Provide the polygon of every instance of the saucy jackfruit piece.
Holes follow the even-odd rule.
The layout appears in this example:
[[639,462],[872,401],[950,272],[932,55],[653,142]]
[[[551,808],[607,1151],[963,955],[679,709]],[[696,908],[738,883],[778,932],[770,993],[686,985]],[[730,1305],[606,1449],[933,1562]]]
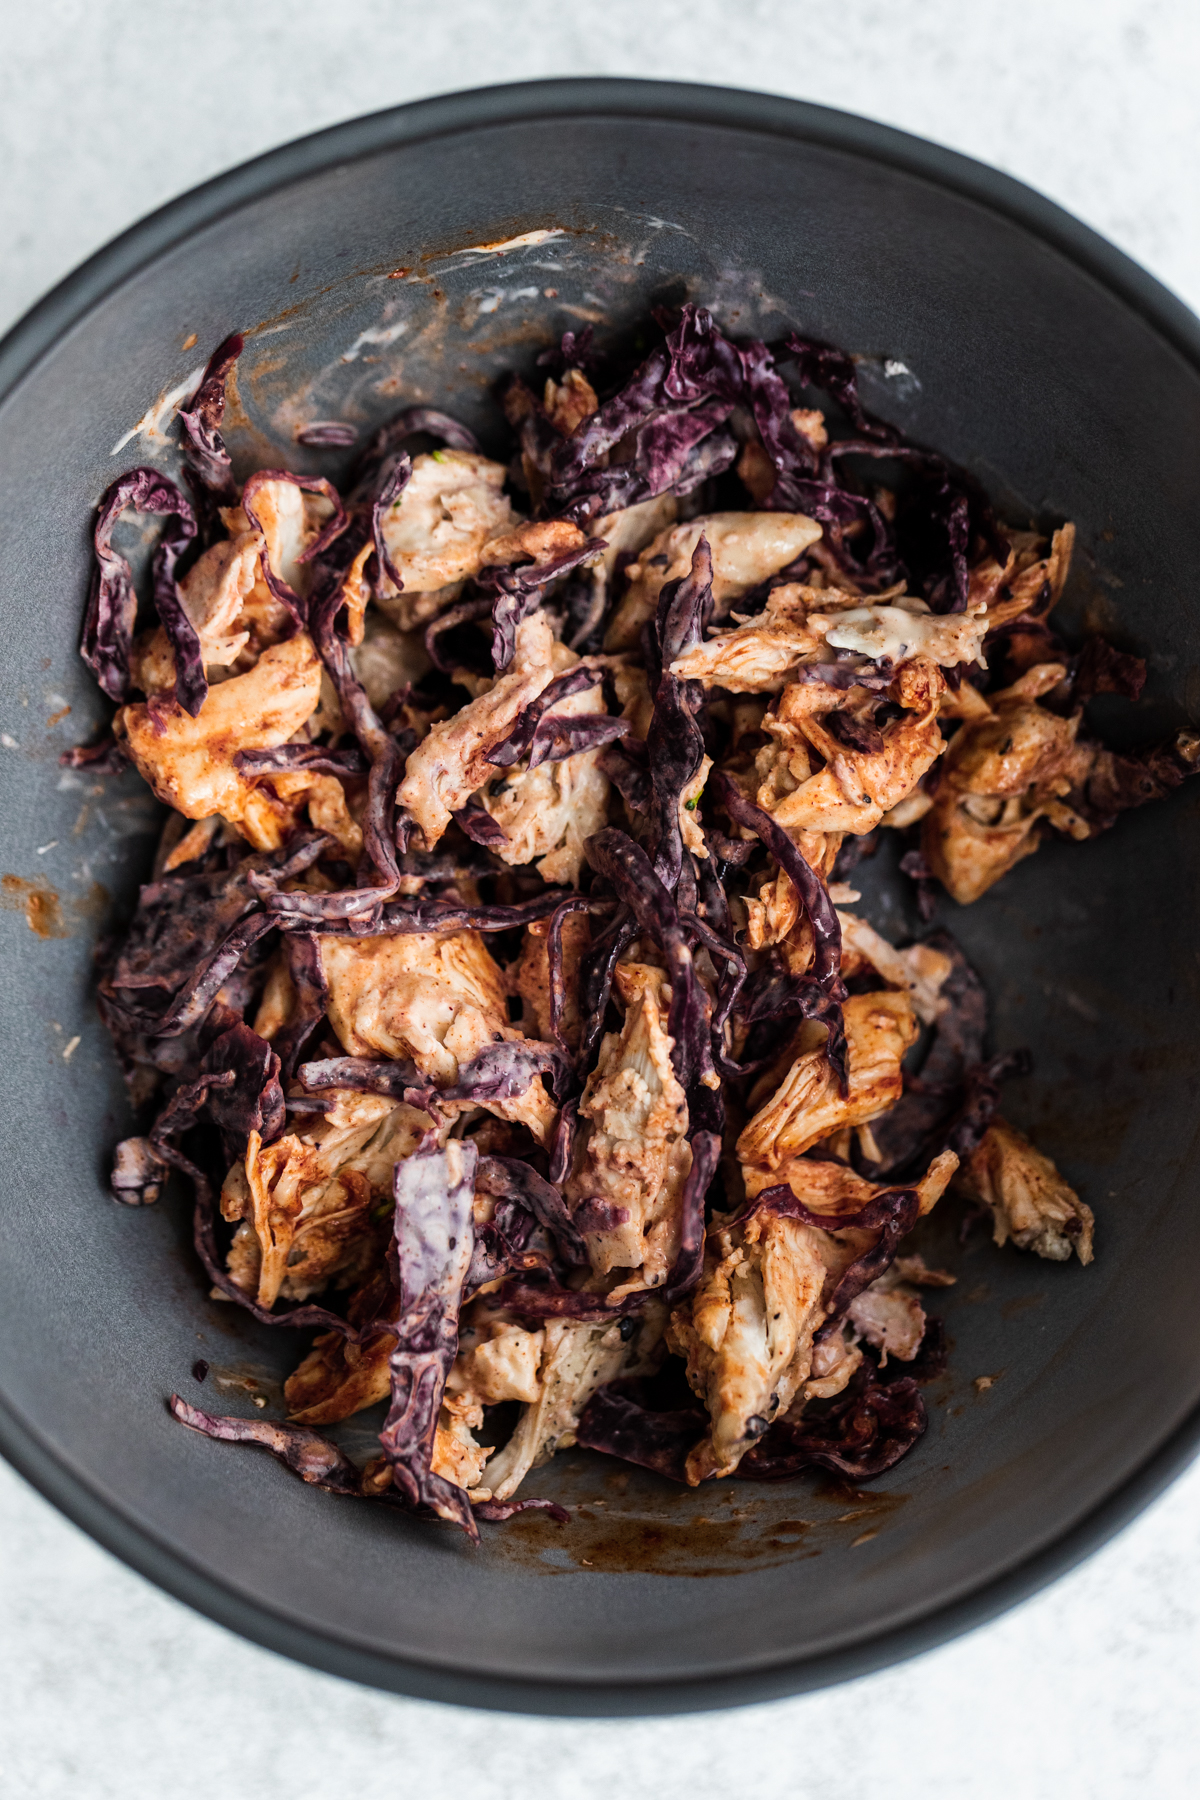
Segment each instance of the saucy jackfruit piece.
[[[553,884],[576,885],[584,859],[584,843],[607,823],[610,782],[600,766],[601,749],[590,749],[553,761],[544,761],[531,770],[525,760],[509,768],[492,768],[492,779],[478,791],[477,801],[505,834],[505,842],[495,846],[497,854],[512,867],[534,862],[543,879]],[[597,711],[596,689],[586,689],[555,703],[552,716],[579,716]]]
[[1078,742],[1081,713],[1065,718],[1037,702],[1068,673],[1062,663],[1042,663],[1027,671],[1012,687],[990,697],[988,715],[964,722],[952,741],[939,773],[933,804],[922,824],[922,852],[931,870],[960,904],[973,903],[1010,869],[1038,848],[1040,821],[1046,820],[1080,839],[1091,835],[1091,825],[1066,802],[1073,789],[1085,785],[1096,747]]
[[827,1055],[823,1035],[817,1045],[798,1054],[775,1092],[756,1111],[738,1139],[737,1152],[741,1162],[772,1170],[837,1131],[865,1124],[892,1107],[903,1093],[902,1061],[918,1030],[913,1003],[907,992],[882,991],[849,997],[843,1009],[847,1048],[848,1094],[843,1098]]
[[294,826],[294,813],[263,780],[245,777],[234,765],[237,751],[281,746],[290,740],[315,710],[320,697],[321,665],[308,634],[299,633],[265,651],[251,670],[211,687],[198,716],[193,718],[173,702],[127,705],[117,713],[113,732],[124,741],[135,764],[158,798],[188,818],[198,820],[220,813],[259,851],[279,848]]
[[398,591],[386,571],[380,572],[379,605],[402,630],[409,630],[435,616],[454,598],[462,581],[477,575],[485,560],[485,545],[520,522],[503,490],[507,468],[472,451],[443,449],[414,457],[410,479],[381,520],[381,536],[392,563],[404,584]]
[[668,1345],[686,1358],[688,1382],[705,1403],[711,1422],[709,1430],[689,1454],[684,1469],[690,1485],[732,1473],[746,1450],[788,1409],[812,1371],[814,1335],[826,1317],[822,1301],[827,1273],[821,1231],[765,1208],[753,1212],[746,1221],[716,1224],[706,1239],[704,1272],[693,1296],[672,1314]]
[[[533,922],[526,928],[516,974],[516,987],[522,1003],[522,1022],[526,1034],[552,1044],[550,967],[548,954],[549,918]],[[577,1049],[582,1023],[579,999],[580,963],[591,942],[590,922],[585,912],[565,915],[561,926],[563,994],[562,1034],[569,1047]]]
[[[493,1042],[525,1043],[522,1034],[509,1025],[505,981],[478,933],[397,933],[370,937],[324,934],[319,938],[322,969],[329,990],[328,1019],[347,1055],[412,1060],[420,1074],[438,1087],[454,1086],[463,1067]],[[536,1074],[524,1093],[511,1099],[489,1099],[479,1103],[499,1118],[527,1124],[539,1142],[545,1142],[558,1114],[552,1099]],[[443,1110],[453,1117],[475,1101],[447,1101]]]
[[627,571],[628,585],[605,635],[605,649],[613,651],[636,648],[643,626],[654,616],[662,586],[688,574],[700,536],[707,538],[713,561],[712,592],[715,618],[724,617],[733,602],[792,562],[821,537],[821,527],[805,515],[780,512],[715,513],[671,526],[652,540]]
[[955,1179],[956,1190],[991,1209],[996,1245],[1009,1242],[1049,1260],[1067,1261],[1074,1252],[1085,1265],[1093,1259],[1094,1215],[1057,1170],[1056,1165],[1004,1119],[996,1118]]
[[538,612],[520,622],[516,629],[516,653],[509,669],[450,719],[434,722],[425,738],[408,757],[405,776],[397,791],[398,804],[406,808],[423,833],[426,848],[433,849],[449,825],[453,813],[461,809],[476,792],[503,775],[488,759],[488,752],[509,736],[521,712],[556,676],[579,659],[555,640],[546,614]]
[[631,1291],[663,1285],[680,1248],[682,1195],[692,1159],[686,1137],[688,1114],[686,1099],[670,1061],[673,1042],[666,1029],[670,989],[661,970],[641,963],[617,964],[614,983],[626,1010],[622,1031],[605,1035],[579,1105],[581,1128],[564,1196],[586,1244],[593,1272],[603,1275],[620,1270],[619,1281],[607,1297],[614,1304]]
[[915,788],[946,746],[938,725],[938,708],[945,681],[935,663],[923,655],[901,665],[886,691],[886,700],[901,711],[880,729],[871,727],[878,748],[860,749],[831,731],[827,714],[852,706],[856,692],[873,706],[882,697],[860,690],[838,691],[817,683],[796,683],[786,687],[775,709],[764,716],[762,728],[773,741],[756,755],[757,803],[788,830],[864,835]]
[[337,1111],[263,1146],[257,1132],[251,1133],[246,1155],[227,1174],[220,1199],[223,1216],[237,1227],[228,1265],[235,1282],[268,1309],[280,1296],[301,1301],[322,1290],[331,1278],[353,1270],[371,1246],[371,1211],[390,1195],[393,1167],[415,1149],[432,1122],[423,1112],[375,1095],[341,1094]]
[[894,669],[920,655],[943,667],[978,661],[985,635],[994,623],[982,608],[973,613],[934,615],[921,600],[900,595],[887,602],[864,602],[862,597],[844,590],[789,584],[776,587],[768,597],[763,613],[690,649],[672,665],[673,674],[741,693],[780,693],[805,665],[833,661],[833,651],[853,652],[868,661]]
[[525,1406],[509,1441],[490,1460],[485,1471],[491,1496],[503,1501],[513,1497],[527,1473],[549,1461],[557,1450],[572,1447],[582,1411],[598,1388],[613,1380],[650,1373],[655,1365],[655,1354],[666,1318],[661,1304],[652,1304],[636,1321],[631,1333],[629,1320],[590,1322],[568,1319],[547,1320],[538,1372],[538,1398]]

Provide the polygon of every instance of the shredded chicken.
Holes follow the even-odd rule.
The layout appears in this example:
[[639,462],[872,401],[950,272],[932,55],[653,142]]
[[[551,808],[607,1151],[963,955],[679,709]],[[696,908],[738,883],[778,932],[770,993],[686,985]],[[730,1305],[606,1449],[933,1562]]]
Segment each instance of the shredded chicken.
[[1048,1260],[1068,1261],[1074,1250],[1082,1264],[1093,1260],[1094,1215],[1059,1173],[1054,1163],[1005,1120],[997,1117],[956,1178],[955,1187],[966,1196],[991,1208],[997,1246],[1009,1241]]
[[[461,1067],[495,1042],[525,1043],[523,1035],[508,1024],[506,983],[478,933],[449,934],[321,935],[321,965],[329,988],[328,1021],[348,1055],[412,1060],[420,1074],[441,1088],[458,1082]],[[557,1116],[553,1101],[537,1076],[519,1097],[480,1102],[498,1118],[526,1123],[539,1142],[545,1142]],[[446,1102],[444,1109],[451,1118],[475,1102]]]
[[241,750],[279,746],[289,741],[315,710],[320,695],[321,665],[308,635],[300,633],[264,651],[252,670],[211,687],[198,716],[193,718],[171,701],[123,706],[114,720],[114,733],[126,743],[135,764],[158,798],[191,820],[221,814],[258,850],[279,848],[294,825],[294,814],[273,792],[269,782],[244,777],[234,766],[234,755]]
[[611,1304],[635,1290],[662,1286],[679,1249],[682,1191],[693,1160],[686,1138],[688,1115],[686,1100],[670,1062],[673,1043],[666,1030],[670,990],[660,969],[637,963],[621,963],[615,971],[615,985],[626,1010],[622,1032],[606,1034],[579,1106],[581,1129],[565,1196],[584,1236],[593,1270],[599,1275],[621,1270],[622,1278],[609,1294]]
[[823,1043],[798,1056],[775,1093],[758,1110],[741,1133],[737,1148],[740,1160],[773,1170],[839,1129],[863,1124],[887,1111],[902,1096],[901,1060],[918,1033],[913,1004],[908,994],[888,991],[852,996],[844,1006],[849,1094],[842,1098]]
[[653,616],[662,586],[690,571],[693,553],[702,535],[707,539],[713,558],[713,599],[716,618],[724,616],[731,603],[792,562],[821,536],[821,527],[802,513],[763,512],[711,514],[672,526],[655,537],[628,570],[628,586],[606,633],[605,646],[609,651],[635,648],[643,625]]

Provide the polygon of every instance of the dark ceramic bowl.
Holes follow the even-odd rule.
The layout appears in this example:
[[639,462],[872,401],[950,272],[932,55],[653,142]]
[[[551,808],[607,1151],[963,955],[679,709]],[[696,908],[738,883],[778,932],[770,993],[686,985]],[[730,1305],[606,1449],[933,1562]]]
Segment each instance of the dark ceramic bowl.
[[[106,785],[59,770],[58,752],[92,734],[103,708],[75,652],[88,566],[88,509],[121,466],[174,453],[154,431],[154,410],[232,327],[249,331],[230,437],[242,470],[276,462],[337,474],[338,455],[296,450],[299,423],[343,417],[367,426],[417,397],[445,406],[495,441],[489,381],[568,326],[633,323],[657,300],[694,295],[734,330],[778,336],[789,322],[859,353],[867,404],[978,473],[1015,522],[1076,520],[1082,546],[1062,617],[1072,631],[1100,622],[1151,660],[1148,698],[1097,720],[1118,741],[1148,738],[1200,709],[1200,646],[1193,593],[1200,564],[1200,331],[1190,313],[1109,246],[1013,181],[879,126],[784,100],[696,87],[586,80],[467,93],[367,118],[282,149],[173,203],[75,273],[0,346],[4,647],[4,1213],[0,1432],[6,1454],[66,1513],[134,1567],[226,1625],[316,1666],[402,1692],[504,1708],[606,1714],[717,1706],[793,1692],[875,1668],[988,1618],[1075,1562],[1136,1512],[1191,1456],[1200,1426],[1200,1218],[1193,1139],[1199,1051],[1195,933],[1199,784],[1086,845],[1051,844],[972,909],[940,908],[990,985],[998,1047],[1032,1046],[1037,1070],[1005,1102],[1096,1208],[1095,1266],[1043,1264],[934,1214],[926,1249],[958,1270],[944,1305],[952,1372],[929,1390],[930,1432],[906,1463],[859,1494],[814,1480],[686,1492],[588,1452],[561,1457],[534,1481],[584,1509],[563,1529],[535,1514],[489,1530],[475,1553],[453,1532],[308,1489],[261,1453],[211,1444],[169,1420],[168,1392],[247,1413],[295,1361],[296,1343],[211,1302],[189,1249],[183,1197],[145,1213],[118,1210],[105,1194],[106,1156],[128,1122],[120,1078],[91,1003],[92,941],[148,868],[156,812],[134,779]],[[883,856],[871,867],[871,916],[893,934],[917,923]],[[200,1356],[214,1369],[201,1389],[189,1371]]]

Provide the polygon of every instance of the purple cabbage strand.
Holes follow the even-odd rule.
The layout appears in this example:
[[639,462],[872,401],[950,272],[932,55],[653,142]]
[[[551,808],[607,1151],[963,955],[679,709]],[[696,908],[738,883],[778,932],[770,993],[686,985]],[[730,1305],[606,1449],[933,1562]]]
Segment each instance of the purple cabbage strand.
[[380,1440],[396,1492],[413,1507],[429,1506],[440,1518],[459,1524],[473,1542],[478,1543],[478,1530],[466,1491],[431,1470],[441,1398],[458,1350],[458,1319],[473,1249],[473,1206],[476,1151],[470,1140],[452,1140],[444,1150],[420,1149],[396,1165],[394,1176],[395,1214],[389,1260],[402,1305],[396,1324],[397,1343],[390,1359],[391,1399]]
[[841,1004],[846,990],[840,976],[841,934],[837,913],[825,887],[787,833],[767,813],[747,799],[735,782],[721,771],[714,771],[708,786],[735,824],[753,831],[792,882],[811,925],[814,941],[814,957],[811,975],[803,978],[805,985],[800,1003],[803,1016],[823,1021],[828,1029],[827,1055],[844,1094],[847,1090],[846,1048]]
[[174,599],[174,569],[178,556],[196,535],[196,520],[191,506],[174,483],[153,468],[142,466],[130,471],[111,484],[100,501],[93,533],[95,559],[80,653],[108,697],[121,703],[128,698],[131,684],[130,662],[137,607],[130,564],[112,545],[112,535],[124,511],[164,515],[168,520],[154,558],[154,583],[156,599],[163,595],[167,611],[164,623],[176,652],[177,671],[184,671],[183,696],[195,713],[195,663],[200,651],[194,628]]
[[178,416],[184,439],[184,455],[200,486],[215,500],[230,505],[236,504],[237,494],[229,455],[220,432],[226,408],[228,378],[244,348],[244,335],[236,332],[226,338],[212,354],[200,383],[186,407],[179,410]]

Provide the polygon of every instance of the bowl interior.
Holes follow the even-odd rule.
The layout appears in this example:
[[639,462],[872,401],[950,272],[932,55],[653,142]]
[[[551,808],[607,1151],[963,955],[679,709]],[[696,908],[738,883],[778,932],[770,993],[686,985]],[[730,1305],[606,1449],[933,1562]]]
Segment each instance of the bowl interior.
[[[1014,523],[1076,521],[1081,547],[1061,618],[1071,632],[1102,625],[1151,662],[1144,701],[1095,703],[1095,722],[1116,743],[1146,740],[1200,709],[1200,652],[1191,589],[1200,558],[1200,377],[1132,306],[1024,226],[953,188],[835,143],[735,122],[622,114],[597,102],[562,115],[514,117],[392,141],[220,210],[97,301],[26,375],[0,408],[0,464],[7,543],[0,574],[7,665],[2,722],[6,1198],[1,1387],[10,1413],[78,1492],[89,1494],[180,1590],[301,1655],[402,1687],[493,1700],[597,1708],[654,1703],[654,1692],[733,1698],[738,1680],[799,1686],[830,1657],[952,1606],[1058,1541],[1151,1457],[1200,1400],[1200,1224],[1192,1143],[1200,1042],[1193,918],[1200,791],[1185,789],[1088,845],[1050,844],[971,910],[939,905],[990,988],[996,1048],[1030,1045],[1036,1070],[1004,1103],[1097,1212],[1097,1261],[1086,1271],[996,1249],[947,1201],[927,1224],[926,1254],[954,1268],[959,1285],[934,1298],[953,1345],[949,1372],[929,1389],[930,1432],[904,1465],[859,1493],[817,1478],[686,1492],[588,1452],[564,1455],[528,1485],[583,1508],[564,1529],[535,1514],[489,1530],[475,1553],[452,1532],[309,1490],[264,1455],[213,1445],[173,1425],[162,1402],[171,1393],[251,1413],[250,1381],[272,1397],[299,1344],[207,1299],[180,1196],[142,1214],[118,1210],[105,1195],[106,1157],[128,1122],[121,1081],[91,1001],[93,941],[130,904],[151,856],[157,811],[134,776],[104,783],[58,767],[59,751],[92,735],[106,709],[75,653],[87,577],[89,507],[118,470],[142,459],[174,466],[164,406],[229,329],[249,332],[227,433],[241,471],[278,464],[337,476],[343,454],[299,449],[294,430],[310,420],[349,419],[364,430],[413,400],[443,406],[498,443],[492,381],[568,329],[629,330],[659,301],[702,300],[730,331],[777,337],[791,324],[856,352],[866,404],[976,472]],[[888,850],[864,866],[864,911],[889,937],[920,929]],[[189,1373],[199,1356],[213,1367],[205,1389]]]

